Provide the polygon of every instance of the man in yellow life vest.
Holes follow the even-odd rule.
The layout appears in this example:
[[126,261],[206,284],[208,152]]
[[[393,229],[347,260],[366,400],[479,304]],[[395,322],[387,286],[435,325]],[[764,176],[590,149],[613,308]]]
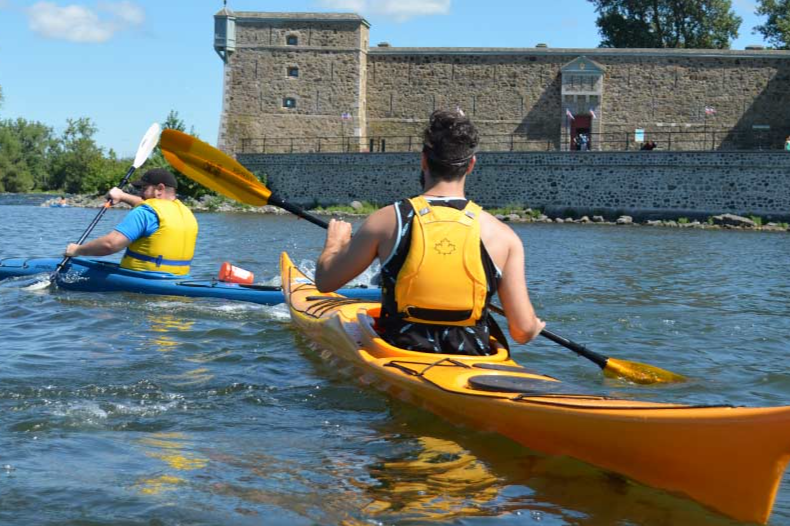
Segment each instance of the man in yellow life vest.
[[163,168],[148,170],[139,180],[131,183],[139,190],[140,196],[127,193],[116,187],[108,192],[107,197],[115,203],[125,202],[134,208],[110,233],[82,245],[72,243],[67,246],[64,256],[105,256],[127,249],[119,266],[130,270],[167,272],[178,275],[185,275],[189,273],[198,233],[198,224],[192,212],[178,200],[176,194],[177,182],[173,174]]
[[515,342],[526,343],[538,335],[545,325],[535,314],[526,285],[523,243],[512,229],[465,198],[465,180],[477,161],[475,155],[479,140],[475,127],[461,110],[433,112],[425,132],[421,164],[423,176],[423,194],[398,202],[372,213],[353,236],[350,223],[334,219],[330,221],[324,248],[316,264],[316,285],[321,292],[334,291],[361,273],[377,258],[381,261],[382,313],[379,323],[386,341],[401,348],[424,352],[484,355],[490,353],[489,338],[494,324],[489,322],[488,304],[497,292],[507,315],[509,331]]

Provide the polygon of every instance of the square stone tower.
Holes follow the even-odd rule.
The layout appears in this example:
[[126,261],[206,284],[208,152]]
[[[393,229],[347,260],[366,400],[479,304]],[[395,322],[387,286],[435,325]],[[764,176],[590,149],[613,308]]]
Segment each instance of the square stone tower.
[[325,149],[359,151],[366,133],[366,88],[369,23],[357,14],[232,12],[224,9],[215,15],[215,48],[224,61],[223,106],[219,134],[218,147],[231,154],[241,149],[243,139],[245,151],[288,152],[294,149],[301,152]]

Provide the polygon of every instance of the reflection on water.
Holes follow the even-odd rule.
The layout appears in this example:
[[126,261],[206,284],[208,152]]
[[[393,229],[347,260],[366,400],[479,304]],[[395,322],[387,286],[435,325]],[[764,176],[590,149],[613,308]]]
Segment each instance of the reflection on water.
[[[181,339],[177,337],[178,332],[190,332],[196,322],[169,314],[147,314],[147,318],[155,337],[150,341],[158,352],[170,352],[182,345]],[[174,384],[182,386],[208,383],[213,377],[208,368],[204,367],[198,367],[176,375],[165,375],[164,378],[174,380]],[[183,303],[191,303],[195,301],[188,298]],[[187,361],[201,361],[193,359],[186,358]]]
[[153,495],[168,491],[176,490],[178,486],[186,483],[180,472],[199,470],[205,468],[208,464],[208,459],[202,457],[191,451],[194,445],[184,433],[153,433],[148,436],[139,440],[138,444],[144,449],[146,456],[160,460],[165,463],[170,472],[157,475],[147,478],[141,478],[136,485],[140,492],[147,495]]
[[[406,524],[594,526],[731,526],[736,524],[685,500],[566,458],[549,458],[500,437],[454,426],[433,415],[368,388],[321,359],[293,332],[286,307],[128,294],[91,294],[49,289],[33,292],[0,284],[0,475],[0,525],[42,524],[240,526],[264,524]],[[790,281],[787,276],[790,235],[562,225],[513,225],[526,247],[527,273],[532,299],[551,329],[608,356],[657,365],[693,378],[681,385],[645,387],[604,380],[599,368],[546,340],[512,346],[515,358],[530,368],[571,383],[622,397],[703,404],[790,405],[790,370],[786,359],[790,334]],[[198,214],[201,230],[192,274],[211,278],[225,259],[254,272],[260,282],[277,283],[279,251],[287,250],[297,262],[312,262],[323,247],[324,231],[292,217],[245,214]],[[78,238],[97,211],[0,205],[1,257],[57,256],[68,241]],[[786,475],[770,525],[790,525],[790,485]],[[110,209],[96,235],[117,223],[127,212]],[[373,268],[359,280],[369,283]]]
[[188,331],[194,326],[194,321],[176,317],[172,315],[163,313],[164,314],[147,314],[146,316],[150,325],[149,329],[155,333],[155,338],[152,339],[152,343],[159,352],[168,352],[179,345],[177,339],[167,333],[175,331]]
[[454,517],[492,513],[484,507],[496,498],[499,490],[497,486],[498,480],[477,458],[454,442],[432,437],[422,437],[418,440],[419,450],[409,458],[390,460],[370,467],[369,473],[376,484],[352,481],[373,500],[360,510],[367,516],[381,516],[382,520],[397,518],[411,520],[450,520]]

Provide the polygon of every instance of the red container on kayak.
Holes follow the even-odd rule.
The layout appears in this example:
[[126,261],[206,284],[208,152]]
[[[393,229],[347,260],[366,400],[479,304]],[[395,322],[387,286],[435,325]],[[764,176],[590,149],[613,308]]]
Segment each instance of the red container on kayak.
[[248,284],[252,284],[254,280],[254,274],[251,272],[235,266],[228,262],[224,262],[221,267],[218,277],[219,281],[231,283]]

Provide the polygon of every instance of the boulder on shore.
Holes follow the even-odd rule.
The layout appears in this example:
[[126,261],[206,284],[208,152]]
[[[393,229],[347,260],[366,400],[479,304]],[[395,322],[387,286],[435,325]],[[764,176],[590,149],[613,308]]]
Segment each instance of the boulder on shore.
[[752,220],[745,217],[732,214],[721,214],[723,215],[713,216],[712,220],[714,224],[724,226],[733,226],[748,227],[752,228],[758,225]]

